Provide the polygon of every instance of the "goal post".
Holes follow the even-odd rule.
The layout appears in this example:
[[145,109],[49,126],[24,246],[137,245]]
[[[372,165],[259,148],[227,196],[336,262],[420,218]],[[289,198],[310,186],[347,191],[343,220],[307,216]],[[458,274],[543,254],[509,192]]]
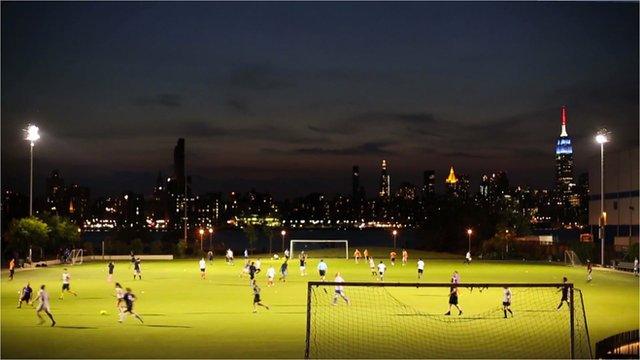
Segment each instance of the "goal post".
[[566,265],[577,266],[581,266],[582,264],[581,260],[575,252],[571,250],[565,250],[564,253],[564,261]]
[[[349,260],[349,244],[348,240],[343,240],[307,239],[292,239],[289,244],[290,248],[290,255],[293,259],[296,244],[315,244],[321,246],[314,249],[317,250],[322,250],[328,246],[332,246],[342,244],[344,244],[344,258]],[[336,251],[337,257],[342,257],[342,253],[341,249],[338,253]],[[326,257],[331,257],[329,256],[323,256]]]
[[81,264],[83,263],[83,259],[84,251],[83,249],[73,249],[71,252],[71,259],[72,265]]
[[[571,284],[551,283],[463,283],[455,285],[449,283],[317,282],[308,282],[305,358],[592,358],[582,293]],[[445,314],[449,308],[449,297],[452,287],[456,285],[462,316],[455,307],[451,307],[450,315]],[[505,313],[503,305],[504,287],[510,288],[512,295],[510,308],[513,314]],[[568,298],[558,310],[563,286],[567,286]],[[348,302],[334,290],[340,285]]]

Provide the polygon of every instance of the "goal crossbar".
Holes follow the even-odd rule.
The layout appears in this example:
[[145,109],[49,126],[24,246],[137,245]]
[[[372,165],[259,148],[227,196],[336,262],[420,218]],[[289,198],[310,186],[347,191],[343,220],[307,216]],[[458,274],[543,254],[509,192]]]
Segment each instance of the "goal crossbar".
[[290,256],[293,257],[294,255],[294,244],[299,243],[344,243],[345,245],[345,259],[349,259],[349,247],[348,240],[339,239],[337,240],[334,239],[330,240],[307,239],[306,239],[294,239],[290,240]]
[[[318,334],[316,326],[321,326],[322,320],[316,317],[321,316],[324,310],[316,308],[327,307],[322,298],[332,296],[334,287],[346,290],[346,294],[351,298],[352,306],[355,299],[351,296],[350,288],[380,288],[447,288],[454,287],[473,290],[478,288],[481,293],[483,289],[495,288],[519,288],[524,289],[528,288],[545,289],[559,289],[555,293],[565,286],[568,291],[569,316],[564,319],[567,329],[568,344],[566,353],[570,358],[585,357],[592,357],[586,316],[582,292],[574,287],[574,283],[492,283],[474,282],[453,284],[449,283],[367,282],[356,282],[308,281],[307,288],[306,328],[305,352],[304,357],[308,359],[318,354],[318,337],[325,333]],[[372,304],[367,304],[367,313],[373,312],[376,308],[371,308]],[[363,290],[351,289],[361,295]],[[334,328],[340,324],[332,323],[330,328]],[[341,358],[340,354],[333,354],[328,357],[336,356]],[[325,292],[317,292],[321,287]],[[334,295],[334,304],[338,295]],[[327,292],[327,288],[331,288],[331,292]],[[383,308],[389,304],[382,304]],[[397,300],[391,295],[391,299]],[[555,307],[551,310],[555,313]]]

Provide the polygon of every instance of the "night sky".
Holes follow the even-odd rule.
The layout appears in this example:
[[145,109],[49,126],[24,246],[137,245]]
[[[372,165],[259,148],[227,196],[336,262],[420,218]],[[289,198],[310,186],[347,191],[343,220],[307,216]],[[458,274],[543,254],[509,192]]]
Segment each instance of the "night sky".
[[351,167],[358,164],[368,196],[376,193],[381,159],[388,159],[393,188],[403,181],[420,184],[422,171],[434,168],[441,183],[450,165],[476,180],[485,171],[506,170],[512,183],[549,188],[553,182],[555,141],[560,132],[560,106],[568,105],[568,134],[574,138],[576,173],[584,171],[599,149],[591,136],[603,124],[614,133],[611,149],[638,146],[638,110],[639,48],[637,3],[102,3],[2,3],[2,187],[28,191],[28,146],[20,131],[29,121],[41,127],[42,139],[36,146],[36,193],[43,194],[46,174],[57,167],[66,180],[90,187],[94,196],[130,190],[150,194],[159,170],[170,176],[174,144],[179,136],[187,139],[187,173],[193,175],[195,191],[270,191],[279,197],[300,195],[316,191],[350,193]]

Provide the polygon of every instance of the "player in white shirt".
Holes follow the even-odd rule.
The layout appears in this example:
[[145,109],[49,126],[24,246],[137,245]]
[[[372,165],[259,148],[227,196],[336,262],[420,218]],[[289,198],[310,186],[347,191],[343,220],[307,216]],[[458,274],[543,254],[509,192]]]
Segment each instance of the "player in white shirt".
[[116,282],[115,287],[116,307],[119,313],[123,313],[122,312],[124,308],[124,290],[119,283]]
[[466,253],[464,264],[465,263],[470,265],[472,259],[471,257],[471,253],[469,252]]
[[229,248],[226,252],[226,261],[228,265],[233,265],[233,251],[230,249]]
[[424,262],[420,257],[417,263],[418,279],[421,279],[423,275],[425,263]]
[[[350,303],[349,299],[345,294],[343,285],[339,284],[335,286],[335,291],[333,299],[332,305],[337,305],[338,296],[345,300],[348,306]],[[344,279],[342,278],[340,273],[338,271],[334,280],[335,283],[343,283]]]
[[376,266],[373,257],[368,257],[368,260],[370,269],[372,276],[377,276]]
[[285,259],[287,259],[288,260],[290,256],[290,254],[289,249],[285,249],[284,253]]
[[639,262],[637,256],[634,261],[634,265],[633,270],[635,276],[638,276],[639,274]]
[[268,277],[267,286],[270,287],[274,285],[274,280],[276,272],[274,267],[272,266],[274,265],[270,265],[266,273],[267,279]]
[[326,272],[328,269],[328,267],[326,263],[321,259],[319,264],[318,265],[317,270],[318,268],[320,279],[321,277],[321,281],[325,281]]
[[254,265],[256,268],[256,269],[258,272],[261,271],[261,260],[262,259],[258,258]]
[[200,273],[201,279],[203,279],[204,280],[206,276],[206,262],[204,256],[199,262]]
[[70,281],[71,277],[66,268],[65,268],[63,273],[62,276],[62,282],[63,282],[62,286],[62,290],[59,299],[63,300],[63,296],[65,291],[70,293],[75,296],[77,296],[77,293],[71,290],[70,287]]
[[511,309],[510,310],[512,295],[512,293],[509,287],[504,287],[503,294],[503,304],[502,302],[503,307],[504,317],[506,320],[507,316],[507,312],[509,312],[513,318],[513,313]]
[[36,314],[40,320],[39,325],[41,325],[44,323],[44,319],[41,317],[40,312],[44,311],[51,320],[52,322],[51,327],[55,326],[56,323],[50,310],[49,296],[45,289],[45,285],[41,285],[40,289],[37,295],[37,300],[39,300],[39,304],[36,311]]
[[384,281],[384,274],[386,270],[386,265],[382,262],[384,261],[379,261],[381,262],[377,265],[378,269],[379,279],[380,281]]

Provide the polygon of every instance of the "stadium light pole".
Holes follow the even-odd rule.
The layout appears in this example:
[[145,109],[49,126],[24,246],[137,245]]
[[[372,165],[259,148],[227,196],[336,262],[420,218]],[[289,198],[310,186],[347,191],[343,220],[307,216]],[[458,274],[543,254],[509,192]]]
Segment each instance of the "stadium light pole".
[[33,216],[33,154],[35,142],[40,139],[39,129],[36,125],[29,124],[25,131],[26,135],[24,139],[30,142],[30,176],[29,199],[30,199],[29,206],[29,216]]
[[213,228],[209,228],[208,230],[209,234],[209,246],[210,250],[214,251],[212,249],[212,242],[213,232],[214,232]]
[[470,248],[471,236],[473,232],[471,228],[467,229],[468,241],[468,252],[470,252]]
[[600,144],[600,196],[601,194],[600,201],[599,234],[600,239],[601,243],[601,266],[604,267],[605,235],[605,225],[604,221],[606,220],[604,209],[604,144],[609,141],[606,129],[602,129],[596,134],[595,138],[596,142]]
[[200,250],[203,251],[203,237],[205,230],[201,228],[200,230],[199,228],[200,242]]
[[398,232],[395,228],[392,232],[394,244],[393,243],[394,247],[393,245],[394,251],[396,248],[396,240]]
[[285,239],[286,231],[284,230],[282,230],[280,234],[281,234],[282,238],[282,250],[284,253],[284,249]]

